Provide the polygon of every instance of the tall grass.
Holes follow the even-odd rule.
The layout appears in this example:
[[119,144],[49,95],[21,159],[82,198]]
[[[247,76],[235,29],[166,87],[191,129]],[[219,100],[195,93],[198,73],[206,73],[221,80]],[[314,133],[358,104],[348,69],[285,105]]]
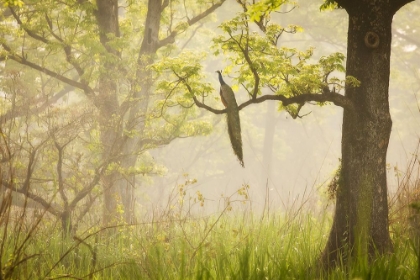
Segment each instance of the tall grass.
[[[268,222],[231,213],[220,219],[210,233],[206,231],[216,218],[211,217],[172,223],[145,224],[134,226],[121,226],[109,236],[105,229],[87,234],[81,239],[63,240],[60,232],[49,232],[42,230],[31,236],[31,240],[25,247],[25,252],[21,259],[22,263],[14,263],[15,268],[10,275],[3,274],[3,279],[56,279],[63,278],[86,279],[313,279],[320,276],[315,273],[314,264],[324,244],[330,219],[318,220],[308,214],[302,214],[299,219],[291,223],[280,215],[273,216]],[[336,279],[352,279],[356,277],[363,279],[419,279],[414,248],[408,238],[396,239],[394,254],[380,258],[368,267],[356,267],[349,271],[339,268],[327,275],[321,275],[321,278]],[[13,256],[13,246],[8,246],[2,261],[5,269]]]
[[42,214],[29,221],[27,209],[15,209],[7,202],[10,197],[4,196],[0,215],[1,261],[1,279],[420,279],[418,239],[413,235],[415,211],[409,206],[414,202],[402,200],[414,191],[406,188],[409,193],[398,193],[391,206],[391,229],[395,253],[378,258],[370,264],[356,264],[351,267],[339,267],[327,274],[319,271],[316,262],[326,241],[331,223],[331,213],[313,213],[301,206],[295,213],[275,213],[271,210],[269,215],[256,215],[246,206],[249,201],[246,185],[231,196],[223,198],[222,207],[216,214],[198,215],[194,210],[206,206],[206,199],[198,192],[189,198],[187,188],[190,183],[185,183],[178,186],[165,209],[155,212],[141,223],[134,225],[121,224],[105,228],[84,226],[74,237],[64,237],[57,222],[49,219]]

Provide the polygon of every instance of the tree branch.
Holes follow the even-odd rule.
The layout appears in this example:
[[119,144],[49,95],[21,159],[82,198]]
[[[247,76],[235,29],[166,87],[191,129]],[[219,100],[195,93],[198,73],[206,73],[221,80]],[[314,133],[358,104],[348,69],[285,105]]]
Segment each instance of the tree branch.
[[71,211],[76,207],[77,203],[88,195],[99,182],[103,173],[106,169],[109,163],[108,161],[107,163],[105,163],[102,169],[99,168],[95,170],[95,175],[91,182],[86,186],[79,192],[77,193],[71,202],[68,206],[70,211]]
[[161,10],[163,11],[169,4],[169,0],[165,0],[162,2],[162,6]]
[[[74,67],[80,77],[82,77],[84,73],[84,72],[83,68],[79,65],[72,54],[72,49],[70,45],[65,44],[64,40],[54,33],[51,19],[49,18],[47,14],[45,14],[45,16],[51,35],[58,41],[62,44],[66,57],[66,61]],[[10,9],[11,13],[19,25],[28,35],[34,39],[42,42],[46,44],[51,44],[51,42],[46,38],[37,34],[37,33],[30,29],[26,28],[24,24],[18,15],[17,15],[12,7],[8,8]]]
[[[222,0],[218,3],[214,4],[203,12],[199,14],[191,19],[187,19],[189,20],[187,22],[189,27],[193,25],[213,12],[223,4],[226,0]],[[178,31],[174,30],[165,38],[161,40],[159,40],[158,47],[159,48],[175,42],[175,38],[178,34]],[[167,1],[163,2],[166,3],[166,2]]]
[[33,31],[25,27],[19,16],[17,15],[12,7],[9,7],[11,13],[21,28],[31,37],[44,43],[49,43],[47,39],[37,34]]
[[56,166],[57,173],[58,179],[58,190],[60,194],[64,204],[64,209],[68,209],[68,199],[66,194],[64,190],[64,184],[63,173],[62,166],[63,168],[63,163],[64,151],[65,145],[61,146],[60,146],[58,142],[54,138],[54,142],[56,149],[57,147],[58,155],[58,160]]
[[61,213],[58,209],[59,209],[59,206],[48,202],[41,197],[28,191],[26,191],[20,188],[19,189],[14,186],[10,183],[7,183],[6,180],[2,180],[2,185],[6,188],[14,192],[19,193],[24,195],[28,198],[38,203],[39,204],[50,213],[54,215],[54,216],[58,216],[62,214]]
[[217,109],[215,109],[205,104],[200,102],[194,95],[193,98],[193,99],[197,107],[203,108],[215,114],[220,114],[227,113],[227,109],[221,109],[223,110]]
[[219,3],[215,4],[214,4],[206,10],[200,14],[196,16],[191,19],[188,20],[189,27],[190,26],[194,24],[207,16],[213,12],[223,4],[226,0],[221,0]]
[[41,66],[32,62],[31,62],[25,58],[15,54],[12,52],[11,48],[4,43],[2,43],[3,48],[9,53],[7,56],[0,57],[0,59],[4,57],[4,58],[8,58],[13,60],[23,65],[25,65],[44,73],[48,75],[74,87],[83,90],[87,96],[91,97],[94,96],[94,90],[91,88],[85,83],[78,82],[74,80],[68,78],[58,73]]
[[393,12],[395,13],[401,8],[407,4],[414,1],[415,0],[392,0],[390,1],[391,7]]
[[[352,102],[344,96],[334,92],[325,92],[321,94],[303,94],[296,96],[291,97],[287,97],[283,95],[264,95],[247,101],[243,103],[238,106],[239,110],[241,110],[248,106],[252,104],[261,103],[268,100],[274,100],[282,102],[283,106],[287,106],[293,104],[302,104],[313,101],[318,102],[331,102],[338,106],[343,108],[352,110],[353,106]],[[222,114],[227,112],[226,108],[222,110],[215,109],[201,102],[193,95],[193,100],[198,107],[203,108],[215,114]]]
[[60,42],[61,43],[66,56],[66,61],[74,67],[80,77],[82,77],[84,73],[84,70],[76,60],[73,55],[71,46],[65,43],[63,39],[56,34],[53,30],[53,25],[51,20],[47,14],[45,14],[46,21],[47,21],[50,32],[54,38]]

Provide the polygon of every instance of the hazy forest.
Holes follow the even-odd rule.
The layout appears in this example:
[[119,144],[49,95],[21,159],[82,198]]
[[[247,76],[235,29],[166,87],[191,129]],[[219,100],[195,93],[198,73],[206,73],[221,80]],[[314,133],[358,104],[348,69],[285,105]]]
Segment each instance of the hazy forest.
[[420,20],[420,2],[410,0],[47,0],[2,0],[0,33],[0,280],[7,279],[420,279]]

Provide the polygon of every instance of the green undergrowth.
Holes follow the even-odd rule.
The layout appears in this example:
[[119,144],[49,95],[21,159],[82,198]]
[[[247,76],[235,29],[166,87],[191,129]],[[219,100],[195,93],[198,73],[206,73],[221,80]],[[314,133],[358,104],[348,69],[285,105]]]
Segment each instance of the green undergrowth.
[[346,270],[340,267],[326,275],[314,274],[318,270],[315,264],[325,244],[331,224],[330,213],[319,216],[302,212],[295,215],[271,214],[269,218],[255,217],[252,213],[246,212],[221,211],[221,213],[200,217],[191,216],[158,220],[130,226],[126,225],[104,228],[91,228],[75,236],[64,238],[55,224],[43,224],[31,231],[31,227],[21,228],[19,234],[14,234],[12,225],[7,229],[11,234],[2,239],[2,279],[419,279],[415,247],[410,238],[406,236],[403,228],[397,228],[393,230],[395,253],[377,259],[369,267],[357,266]]
[[413,191],[407,190],[398,194],[390,205],[391,221],[390,229],[394,245],[394,253],[383,256],[369,263],[352,263],[351,267],[339,266],[334,270],[327,273],[320,270],[318,260],[326,243],[332,220],[332,211],[325,209],[321,211],[312,211],[304,203],[299,207],[276,213],[267,207],[262,215],[253,213],[248,191],[249,186],[245,185],[231,196],[222,198],[223,209],[211,214],[204,214],[206,200],[200,192],[190,195],[188,187],[195,182],[188,180],[175,189],[165,208],[154,212],[151,216],[134,225],[120,224],[107,227],[80,225],[75,233],[63,235],[60,222],[42,214],[28,219],[30,211],[16,209],[12,207],[0,208],[0,244],[1,272],[0,279],[237,279],[420,279],[420,244],[418,234],[418,213],[411,207],[412,199],[405,201],[405,197],[413,197]]

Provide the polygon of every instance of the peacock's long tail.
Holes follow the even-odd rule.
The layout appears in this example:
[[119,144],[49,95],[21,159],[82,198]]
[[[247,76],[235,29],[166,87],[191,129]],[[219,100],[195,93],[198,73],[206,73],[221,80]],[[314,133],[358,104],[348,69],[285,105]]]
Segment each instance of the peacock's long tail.
[[242,146],[241,129],[239,113],[238,107],[236,103],[229,107],[228,106],[227,119],[228,132],[230,139],[233,150],[239,161],[243,168],[244,166],[243,155]]
[[224,105],[227,109],[227,120],[228,132],[233,150],[235,154],[238,158],[241,165],[244,167],[243,154],[242,146],[241,129],[239,113],[239,110],[234,93],[231,87],[225,83],[222,76],[221,71],[217,71],[219,79],[221,85],[220,89],[220,93],[221,99]]

